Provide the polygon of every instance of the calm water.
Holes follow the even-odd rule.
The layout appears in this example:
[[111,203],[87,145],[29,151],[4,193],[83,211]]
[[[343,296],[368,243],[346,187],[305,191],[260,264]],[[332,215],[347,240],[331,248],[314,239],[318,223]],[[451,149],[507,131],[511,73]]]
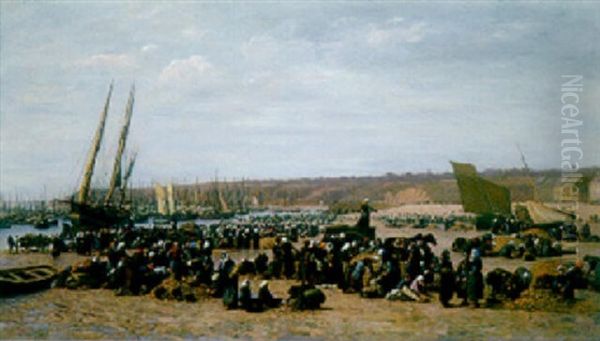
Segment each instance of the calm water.
[[[24,224],[14,225],[10,228],[6,229],[0,229],[0,250],[8,249],[7,239],[10,234],[14,237],[19,237],[29,233],[48,235],[59,235],[62,231],[63,220],[60,218],[57,225],[52,225],[46,229],[37,229],[32,225]],[[302,212],[280,211],[266,210],[268,211],[254,212],[247,214],[237,215],[232,218],[223,220],[215,219],[197,219],[193,222],[198,225],[207,225],[218,224],[223,221],[229,222],[232,221],[245,221],[253,217],[277,216],[288,215],[292,216],[309,213],[320,213],[319,210],[306,211]],[[136,224],[136,227],[145,228],[153,227],[154,225],[169,224],[167,220],[162,221],[149,218],[147,222]],[[189,221],[181,221],[177,223],[180,225]]]
[[29,233],[35,234],[52,235],[57,235],[61,233],[62,229],[62,221],[59,221],[58,225],[52,225],[45,229],[38,229],[31,225],[12,225],[12,227],[7,229],[0,229],[0,250],[8,249],[7,239],[10,234],[14,237],[20,237]]

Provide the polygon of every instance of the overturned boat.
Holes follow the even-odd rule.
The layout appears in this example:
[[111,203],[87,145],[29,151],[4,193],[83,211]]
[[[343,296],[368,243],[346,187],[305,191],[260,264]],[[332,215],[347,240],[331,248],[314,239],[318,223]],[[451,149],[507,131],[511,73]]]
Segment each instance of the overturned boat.
[[42,265],[38,266],[33,266],[0,270],[0,296],[10,296],[37,291],[49,288],[57,273],[56,269],[48,265]]

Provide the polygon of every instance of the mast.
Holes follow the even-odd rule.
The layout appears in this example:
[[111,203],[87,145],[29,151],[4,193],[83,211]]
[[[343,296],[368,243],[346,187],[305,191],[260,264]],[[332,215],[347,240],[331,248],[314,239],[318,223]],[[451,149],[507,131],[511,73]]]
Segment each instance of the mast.
[[125,120],[124,124],[122,128],[117,152],[113,168],[113,172],[111,178],[110,185],[107,193],[104,199],[104,204],[106,205],[109,203],[116,188],[121,186],[121,164],[122,158],[125,148],[131,119],[133,110],[135,87],[133,84],[130,91],[129,99],[126,108],[124,120]]
[[124,202],[125,198],[128,181],[131,176],[136,159],[137,155],[135,152],[131,157],[127,166],[125,174],[124,174],[120,189],[121,199],[120,197],[120,202],[119,206],[122,206]]
[[530,185],[532,189],[533,201],[537,201],[537,189],[534,176],[533,176],[529,167],[526,161],[525,156],[518,143],[517,144],[517,148],[519,151],[524,168],[529,177]]
[[222,212],[226,212],[230,210],[229,209],[226,201],[221,190],[221,187],[218,182],[217,184],[218,198],[221,209]]
[[111,82],[107,98],[102,112],[100,116],[100,121],[95,134],[92,146],[89,152],[87,161],[84,170],[84,174],[82,182],[81,182],[78,194],[78,203],[85,204],[88,198],[90,189],[91,180],[95,165],[97,155],[101,146],[106,120],[113,88],[113,83]]

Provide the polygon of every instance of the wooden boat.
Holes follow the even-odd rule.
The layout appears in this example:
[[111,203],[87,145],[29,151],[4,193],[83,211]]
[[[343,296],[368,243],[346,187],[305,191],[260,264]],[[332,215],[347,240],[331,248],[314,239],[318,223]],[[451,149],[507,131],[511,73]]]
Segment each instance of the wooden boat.
[[57,270],[51,266],[47,265],[42,265],[40,266],[33,266],[17,268],[13,268],[0,270],[0,296],[10,296],[49,288],[53,280],[57,274]]
[[[95,203],[90,199],[92,177],[94,172],[96,161],[102,143],[109,106],[113,88],[113,84],[111,83],[105,104],[100,116],[100,121],[97,128],[84,170],[83,176],[76,199],[71,199],[71,220],[75,229],[96,229],[106,227],[125,226],[131,224],[131,211],[123,207],[127,183],[132,173],[135,160],[135,152],[131,157],[123,175],[122,173],[122,163],[133,110],[135,88],[131,88],[125,112],[124,122],[119,139],[119,143],[109,187],[104,200],[99,203]],[[115,192],[120,192],[120,200],[114,201]]]

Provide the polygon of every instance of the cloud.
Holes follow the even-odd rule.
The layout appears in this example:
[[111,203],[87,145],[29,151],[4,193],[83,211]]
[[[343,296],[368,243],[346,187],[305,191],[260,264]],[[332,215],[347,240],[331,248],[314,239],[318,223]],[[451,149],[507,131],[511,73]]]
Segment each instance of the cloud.
[[170,64],[163,69],[159,77],[159,81],[164,82],[169,82],[190,81],[211,73],[214,72],[214,66],[204,57],[200,55],[193,55],[186,59],[176,59],[171,61]]
[[393,18],[386,23],[383,27],[378,25],[371,25],[367,37],[367,42],[371,45],[381,45],[385,43],[392,43],[394,42],[399,43],[403,42],[408,43],[416,43],[422,41],[426,34],[425,29],[428,26],[423,22],[414,23],[407,26],[400,25],[405,21],[401,18]]
[[145,45],[140,49],[142,53],[147,53],[157,49],[158,47],[157,45],[153,44],[148,44],[146,45]]
[[203,37],[206,33],[206,31],[201,31],[194,27],[189,27],[181,31],[181,35],[185,38],[190,39],[199,39]]
[[270,69],[277,65],[284,67],[310,62],[314,62],[317,58],[317,45],[315,42],[303,39],[278,39],[268,35],[254,35],[249,39],[242,43],[240,51],[243,56],[255,67],[265,66]]
[[97,54],[81,60],[77,62],[78,65],[86,67],[116,67],[125,68],[134,67],[137,65],[135,59],[131,56],[127,54]]

